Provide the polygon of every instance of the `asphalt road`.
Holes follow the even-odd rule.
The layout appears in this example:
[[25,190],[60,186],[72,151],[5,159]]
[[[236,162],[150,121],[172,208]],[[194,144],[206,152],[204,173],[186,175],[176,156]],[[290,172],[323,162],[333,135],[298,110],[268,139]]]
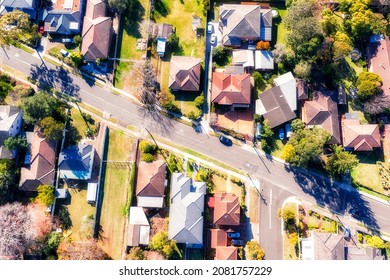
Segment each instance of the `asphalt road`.
[[259,180],[263,199],[260,199],[260,211],[261,223],[259,239],[265,250],[267,259],[282,259],[281,225],[277,217],[277,210],[288,196],[297,196],[307,201],[326,207],[330,212],[339,214],[352,213],[352,217],[372,227],[390,234],[390,205],[360,195],[356,190],[346,185],[347,191],[323,177],[287,168],[284,164],[256,153],[255,149],[250,148],[249,150],[236,146],[230,147],[223,146],[216,137],[210,137],[205,134],[195,132],[193,128],[171,120],[156,112],[151,112],[134,104],[128,99],[112,93],[107,89],[95,86],[91,82],[68,72],[47,62],[43,65],[40,59],[14,47],[10,47],[6,54],[0,50],[0,62],[18,70],[42,82],[54,85],[58,90],[71,95],[88,104],[117,118],[125,125],[129,124],[141,128],[145,127],[150,131],[171,141],[219,160],[239,169],[245,170],[253,181]]

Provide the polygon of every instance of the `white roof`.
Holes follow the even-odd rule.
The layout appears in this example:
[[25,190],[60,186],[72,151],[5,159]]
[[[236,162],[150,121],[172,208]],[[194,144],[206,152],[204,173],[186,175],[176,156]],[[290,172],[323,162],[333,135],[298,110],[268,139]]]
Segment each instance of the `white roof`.
[[255,67],[256,71],[258,69],[273,70],[274,68],[274,60],[272,56],[272,52],[265,50],[256,50],[255,53]]
[[157,39],[157,53],[161,54],[160,53],[164,54],[163,53],[165,52],[166,46],[166,39],[162,38],[158,38],[160,39]]
[[0,108],[0,131],[9,131],[11,127],[20,114],[22,114],[22,111],[16,107],[12,106],[5,105],[1,105]]
[[164,197],[155,197],[141,196],[137,196],[137,206],[148,208],[161,208],[163,207]]
[[255,66],[254,61],[253,51],[251,50],[234,50],[233,53],[233,64],[236,65],[241,65],[244,67],[253,67]]
[[139,244],[143,244],[145,245],[149,244],[150,226],[147,218],[142,207],[130,207],[129,221],[129,225],[135,225],[139,226]]
[[255,108],[256,114],[261,115],[263,115],[267,113],[267,110],[265,108],[261,99],[257,99],[256,102],[256,110]]
[[69,24],[69,28],[72,30],[78,30],[79,26],[79,23],[77,22],[70,22]]
[[94,202],[96,201],[97,187],[98,184],[96,183],[88,183],[87,194],[87,201]]
[[276,86],[280,86],[280,88],[286,100],[292,111],[296,111],[297,109],[297,97],[296,80],[290,71],[274,79],[274,82]]

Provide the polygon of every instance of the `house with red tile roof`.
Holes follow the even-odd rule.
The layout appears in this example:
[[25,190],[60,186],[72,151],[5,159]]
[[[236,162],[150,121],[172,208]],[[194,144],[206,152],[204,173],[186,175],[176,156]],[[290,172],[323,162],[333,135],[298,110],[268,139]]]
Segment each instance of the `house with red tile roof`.
[[251,103],[251,97],[252,91],[251,76],[248,74],[228,74],[221,72],[214,72],[212,78],[212,86],[211,101],[219,105],[226,105],[235,107],[248,108]]
[[345,114],[345,115],[341,122],[342,126],[342,131],[343,145],[346,149],[356,151],[371,151],[375,148],[381,147],[381,139],[379,130],[379,126],[376,124],[361,124],[357,115],[353,114]]
[[172,56],[170,63],[169,85],[168,85],[171,90],[176,91],[199,91],[200,79],[201,70],[200,61],[198,58],[187,56]]
[[305,102],[302,108],[302,121],[306,124],[308,128],[312,128],[316,126],[321,128],[329,132],[331,136],[331,141],[330,139],[329,144],[341,144],[341,136],[340,123],[337,104],[336,97],[337,99],[336,92],[332,91],[318,91],[313,94],[313,100]]
[[369,71],[375,73],[381,77],[383,83],[382,86],[383,93],[386,95],[390,95],[390,38],[384,38],[383,35],[375,35],[370,38],[369,51]]
[[233,194],[229,193],[215,193],[214,198],[215,202],[214,203],[214,212],[213,223],[218,226],[234,226],[240,224],[240,209],[239,200],[237,196]]
[[225,230],[219,229],[212,229],[210,230],[211,236],[211,243],[210,248],[215,249],[215,255],[214,259],[217,260],[237,260],[237,247],[232,246],[228,246],[228,240],[227,233]]
[[137,206],[141,207],[150,208],[162,208],[163,206],[165,194],[165,181],[166,165],[165,161],[160,160],[150,163],[141,161],[138,166],[138,172],[136,188]]
[[30,148],[26,153],[24,165],[21,169],[21,177],[19,183],[19,190],[26,191],[37,191],[37,187],[42,184],[49,185],[53,185],[55,177],[56,143],[49,141],[42,137],[38,131],[33,132],[28,132],[26,136]]
[[104,1],[100,0],[88,0],[87,2],[86,15],[85,13],[82,35],[83,42],[82,40],[81,52],[83,56],[84,60],[90,60],[103,59],[108,57],[110,42],[112,26],[112,22],[110,17],[106,17],[106,5]]

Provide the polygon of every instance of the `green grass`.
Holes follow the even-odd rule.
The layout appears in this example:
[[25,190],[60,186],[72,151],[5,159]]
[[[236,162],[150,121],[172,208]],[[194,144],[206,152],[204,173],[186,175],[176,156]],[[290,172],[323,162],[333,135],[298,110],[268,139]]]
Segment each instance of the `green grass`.
[[[130,170],[128,169],[120,169],[111,164],[107,164],[105,169],[104,194],[102,206],[101,222],[102,232],[102,245],[106,252],[114,259],[120,259],[124,242],[123,235],[126,217],[124,211],[127,203],[126,196],[128,190]],[[110,130],[109,135],[107,160],[112,160],[121,161],[128,160],[129,154],[131,149],[132,139],[124,134],[124,133],[117,130]]]
[[20,44],[19,48],[22,49],[22,50],[27,52],[31,54],[35,53],[35,50],[23,44]]
[[196,114],[199,110],[195,105],[194,99],[200,94],[196,93],[190,93],[182,92],[180,93],[172,93],[175,97],[175,101],[174,102],[177,107],[181,109],[183,115],[187,115],[192,111]]
[[[287,43],[287,35],[288,31],[284,25],[282,20],[277,26],[277,36],[276,43],[286,45]],[[278,8],[279,10],[279,14],[282,19],[284,18],[287,12],[287,10],[285,9]]]
[[100,117],[103,117],[103,113],[99,110],[98,110],[91,106],[87,105],[83,103],[78,103],[79,106],[84,109]]
[[272,152],[271,155],[275,157],[280,158],[282,157],[282,152],[284,148],[285,145],[283,143],[280,139],[275,139],[275,148]]
[[356,75],[359,75],[361,72],[366,71],[366,68],[361,66],[363,65],[359,61],[356,63],[352,62],[351,58],[348,56],[346,57],[345,58],[345,59],[348,63],[354,70],[356,73]]
[[[72,108],[71,111],[71,115],[73,122],[72,122],[78,131],[80,135],[84,135],[84,134],[88,127],[87,126],[79,110],[75,108]],[[95,130],[96,126],[96,120],[92,120],[94,121],[92,123],[88,123],[89,127],[93,130]]]
[[379,192],[383,192],[383,188],[381,186],[381,178],[380,178],[376,164],[359,163],[359,165],[353,170],[352,175],[352,176],[356,183],[361,184],[359,185],[365,186],[371,189]]
[[369,123],[364,114],[362,111],[358,110],[355,109],[351,106],[352,102],[348,102],[348,112],[350,113],[354,113],[358,114],[360,123],[363,124],[367,124]]

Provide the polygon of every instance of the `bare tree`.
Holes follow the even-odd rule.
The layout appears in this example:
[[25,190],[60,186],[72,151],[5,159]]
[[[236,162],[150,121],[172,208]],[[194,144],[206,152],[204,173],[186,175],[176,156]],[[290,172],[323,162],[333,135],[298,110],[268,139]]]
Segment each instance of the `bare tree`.
[[382,93],[382,94],[374,96],[371,99],[364,103],[364,112],[368,113],[373,115],[383,113],[386,109],[390,108],[390,98]]
[[111,258],[97,245],[96,241],[90,240],[91,241],[75,242],[69,242],[65,241],[61,243],[59,247],[57,252],[60,260],[106,260]]
[[152,106],[156,104],[157,100],[157,94],[160,90],[158,80],[157,82],[156,72],[149,60],[146,60],[145,63],[142,68],[142,86],[139,90],[139,94],[141,98],[141,101],[146,105]]
[[142,20],[144,21],[140,22],[138,30],[142,37],[148,40],[155,37],[154,31],[155,29],[155,24],[153,21],[149,20]]
[[15,259],[22,259],[23,255],[26,250],[31,244],[33,240],[34,236],[33,230],[31,228],[31,217],[26,207],[19,203],[15,203],[11,204],[7,204],[0,207],[0,258]]

